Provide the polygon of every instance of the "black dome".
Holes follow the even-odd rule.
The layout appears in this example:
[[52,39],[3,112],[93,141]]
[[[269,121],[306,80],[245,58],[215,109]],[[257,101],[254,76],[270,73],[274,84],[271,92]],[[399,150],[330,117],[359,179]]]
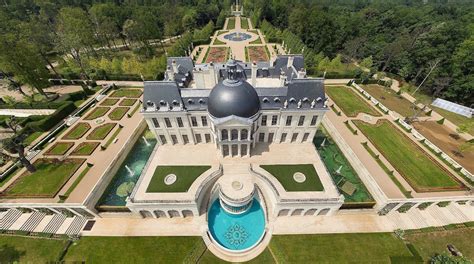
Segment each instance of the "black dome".
[[226,117],[233,115],[241,117],[248,118],[256,114],[260,108],[259,98],[253,86],[244,80],[231,80],[227,79],[219,83],[212,89],[208,99],[208,110],[211,115],[218,118]]

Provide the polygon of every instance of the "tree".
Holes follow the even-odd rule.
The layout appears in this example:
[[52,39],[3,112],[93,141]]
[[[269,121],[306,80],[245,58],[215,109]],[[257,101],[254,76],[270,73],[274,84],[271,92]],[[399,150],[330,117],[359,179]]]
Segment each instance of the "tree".
[[14,79],[13,77],[9,76],[5,73],[1,73],[4,77],[4,79],[7,84],[7,89],[10,90],[19,92],[19,93],[25,97],[28,97],[28,95],[23,91],[22,84]]
[[[37,170],[32,163],[27,159],[25,154],[24,137],[22,134],[19,134],[19,130],[21,129],[19,122],[14,116],[12,116],[6,120],[6,124],[8,128],[12,131],[14,135],[10,138],[0,140],[0,144],[2,151],[0,152],[0,156],[5,160],[17,160],[30,172],[34,172]],[[10,152],[16,152],[16,155],[12,153]]]
[[360,66],[370,70],[372,68],[373,64],[373,60],[372,56],[370,56],[365,58],[361,61]]

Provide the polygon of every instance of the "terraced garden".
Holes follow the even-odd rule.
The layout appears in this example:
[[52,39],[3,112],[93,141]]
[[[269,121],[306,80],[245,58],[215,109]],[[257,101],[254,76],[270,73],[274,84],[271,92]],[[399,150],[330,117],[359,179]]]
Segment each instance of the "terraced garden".
[[116,104],[119,100],[120,99],[107,99],[103,100],[100,104],[102,106],[112,106]]
[[64,155],[68,150],[74,146],[74,143],[72,142],[57,142],[44,153],[44,155]]
[[[211,168],[211,166],[158,166],[155,170],[154,174],[147,188],[146,192],[152,193],[159,192],[186,192],[190,187],[195,180],[202,174]],[[176,175],[176,182],[170,185],[166,185],[164,182],[166,176],[172,174]]]
[[457,179],[442,167],[417,145],[387,120],[379,120],[376,125],[371,125],[361,121],[354,121],[354,124],[359,128],[390,163],[417,192],[424,192],[450,190],[461,190],[465,188]]
[[85,120],[93,120],[100,117],[104,116],[111,108],[109,107],[97,107],[93,109],[92,112],[87,115],[84,119]]
[[91,128],[91,126],[87,123],[83,122],[85,123],[79,123],[66,134],[63,138],[63,139],[70,140],[75,140],[80,138],[86,134]]
[[134,99],[126,98],[122,100],[119,104],[119,106],[133,106],[137,100],[138,99]]
[[103,125],[102,125],[95,128],[87,137],[88,140],[104,140],[114,127],[115,127],[116,123],[108,123]]
[[117,90],[116,90],[109,96],[110,98],[117,97],[135,98],[139,98],[142,95],[143,91],[142,89],[134,88],[121,88]]
[[108,115],[108,116],[111,120],[118,121],[122,119],[124,115],[128,112],[130,108],[128,107],[115,107]]
[[82,142],[72,151],[71,155],[82,156],[87,156],[91,155],[100,144],[99,142]]
[[369,103],[359,96],[356,93],[353,89],[348,87],[342,86],[325,86],[326,92],[329,96],[342,111],[349,117],[354,117],[361,113],[365,113],[374,116],[381,116],[381,114],[372,107]]

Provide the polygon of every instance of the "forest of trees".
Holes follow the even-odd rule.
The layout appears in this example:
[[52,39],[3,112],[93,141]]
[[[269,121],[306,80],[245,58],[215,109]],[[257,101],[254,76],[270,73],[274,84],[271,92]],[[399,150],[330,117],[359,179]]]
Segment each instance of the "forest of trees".
[[[244,0],[244,11],[252,20],[255,25],[280,29],[284,37],[300,47],[304,47],[310,64],[320,71],[345,62],[358,62],[369,66],[373,72],[386,71],[417,86],[429,75],[422,87],[426,94],[447,99],[469,106],[474,105],[474,1],[455,0],[253,0]],[[0,5],[0,74],[7,73],[18,83],[27,84],[46,96],[42,90],[49,85],[46,79],[57,76],[67,77],[70,72],[84,79],[99,78],[104,75],[98,71],[120,74],[127,72],[142,73],[150,78],[157,78],[156,70],[163,70],[165,61],[163,54],[157,55],[158,46],[151,47],[150,39],[159,40],[171,36],[181,35],[186,37],[175,47],[171,47],[171,54],[180,54],[172,50],[188,48],[180,44],[206,39],[214,29],[222,27],[233,1],[229,0],[4,0]],[[113,57],[109,49],[97,50],[97,47],[116,47],[120,44],[133,52],[133,57]],[[66,55],[65,63],[54,64]]]
[[[373,71],[385,71],[396,75],[418,86],[432,69],[421,89],[432,96],[441,97],[472,107],[474,103],[474,1],[404,0],[374,0],[370,1],[338,0],[317,0],[313,1],[301,0],[244,0],[244,8],[255,24],[266,20],[279,29],[286,29],[298,37],[319,56],[314,56],[314,60],[320,60],[326,57],[333,58],[340,53],[345,61],[360,60],[372,60]],[[314,61],[312,65],[318,65],[320,61]]]

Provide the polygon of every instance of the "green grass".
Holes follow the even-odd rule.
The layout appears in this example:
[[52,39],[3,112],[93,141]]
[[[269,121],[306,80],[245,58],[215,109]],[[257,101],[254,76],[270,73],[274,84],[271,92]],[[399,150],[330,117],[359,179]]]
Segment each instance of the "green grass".
[[31,145],[33,142],[34,141],[41,136],[44,132],[34,132],[28,136],[24,141],[24,144],[27,145]]
[[430,106],[432,109],[445,118],[453,123],[457,126],[459,126],[465,124],[471,124],[471,129],[467,132],[474,136],[474,118],[468,118],[464,116],[436,107],[432,106]]
[[[311,164],[299,164],[295,165],[260,165],[261,168],[265,170],[271,174],[281,183],[285,190],[289,192],[298,191],[323,191],[324,189],[322,184],[313,165]],[[294,173],[301,172],[306,176],[306,181],[302,183],[296,182],[293,178]]]
[[[157,192],[184,192],[188,191],[193,182],[203,173],[211,168],[210,166],[158,166],[155,171],[146,192],[152,193]],[[164,178],[170,174],[175,174],[177,178],[176,182],[170,185],[166,185],[164,182]]]
[[70,140],[78,139],[80,138],[90,130],[91,126],[87,123],[79,123],[64,136],[63,139],[72,139]]
[[[255,258],[247,262],[243,262],[246,264],[265,264],[276,263],[268,247],[262,252],[262,253]],[[198,264],[220,264],[229,263],[217,257],[211,252],[207,249],[202,255],[199,260]]]
[[438,190],[461,189],[460,183],[453,179],[448,172],[444,170],[420,148],[387,120],[379,120],[377,125],[371,125],[361,121],[353,121],[356,125],[368,138],[372,143],[392,165],[407,181],[416,191],[429,191]]
[[373,116],[381,116],[381,114],[368,104],[365,100],[358,96],[352,88],[341,86],[326,86],[326,92],[337,105],[346,115],[350,117],[354,117],[361,113],[365,113],[369,114]]
[[241,24],[241,28],[243,29],[247,29],[249,28],[248,19],[246,17],[242,17],[240,18]]
[[60,161],[56,159],[40,159],[35,162],[34,165],[38,171],[31,173],[26,172],[16,180],[6,192],[5,196],[28,197],[34,196],[43,197],[54,197],[57,193],[73,174],[77,171],[84,161],[83,159],[67,159],[63,161]]
[[132,116],[140,109],[141,105],[142,104],[138,104],[138,105],[134,107],[134,109],[130,112],[128,116],[131,117]]
[[85,120],[91,120],[104,116],[110,109],[110,107],[95,107],[92,112],[87,115],[84,119]]
[[[373,97],[388,108],[400,114],[405,117],[412,117],[415,113],[412,103],[401,96],[396,94],[396,92],[389,88],[386,88],[380,85],[374,84],[369,85],[364,85],[363,88]],[[424,112],[420,110],[416,110],[416,113],[418,113],[418,116],[425,116]]]
[[104,146],[105,149],[109,146],[118,135],[123,128],[124,127],[119,126],[119,127],[107,141],[105,145]]
[[112,106],[116,104],[119,100],[120,99],[107,99],[103,100],[100,104],[102,106]]
[[122,119],[124,115],[128,112],[130,108],[128,107],[118,107],[114,109],[108,114],[108,117],[112,120],[113,120],[117,121]]
[[101,140],[105,139],[112,129],[115,127],[116,123],[109,123],[105,124],[95,128],[87,137],[88,140]]
[[433,232],[424,232],[412,234],[409,234],[405,236],[407,240],[414,244],[425,261],[428,261],[430,257],[437,253],[447,252],[447,245],[452,244],[468,259],[474,260],[474,248],[472,242],[473,242],[472,238],[474,237],[474,229],[459,229],[443,231]]
[[87,174],[88,172],[92,167],[92,164],[91,166],[87,166],[76,179],[73,183],[68,189],[64,195],[67,198],[77,186],[81,181]]
[[100,144],[97,142],[82,142],[72,151],[71,155],[87,156],[91,155],[98,146]]
[[222,41],[217,38],[215,38],[212,44],[215,45],[225,45],[226,43]]
[[56,143],[46,151],[44,155],[64,155],[69,149],[73,147],[74,143],[72,142],[58,142]]
[[262,44],[262,41],[260,37],[257,38],[257,39],[249,43],[250,44]]
[[202,243],[202,237],[82,237],[77,243],[77,245],[72,245],[69,249],[67,254],[64,259],[67,262],[79,262],[84,261],[87,263],[182,263],[193,249],[197,243]]
[[130,106],[134,105],[137,100],[138,99],[134,99],[126,98],[122,100],[119,104],[121,106]]
[[286,235],[284,236],[274,235],[269,245],[270,249],[277,258],[277,263],[314,263],[316,260],[327,263],[390,263],[390,256],[412,256],[403,242],[390,233],[366,233],[362,234],[335,234],[313,235]]
[[142,89],[134,88],[120,88],[112,93],[109,97],[120,97],[135,98],[139,98],[142,94]]
[[235,17],[232,17],[228,19],[227,30],[231,30],[235,29]]
[[36,238],[29,238],[13,236],[0,235],[0,263],[53,263],[57,262],[60,253],[66,244],[66,240],[56,240]]

